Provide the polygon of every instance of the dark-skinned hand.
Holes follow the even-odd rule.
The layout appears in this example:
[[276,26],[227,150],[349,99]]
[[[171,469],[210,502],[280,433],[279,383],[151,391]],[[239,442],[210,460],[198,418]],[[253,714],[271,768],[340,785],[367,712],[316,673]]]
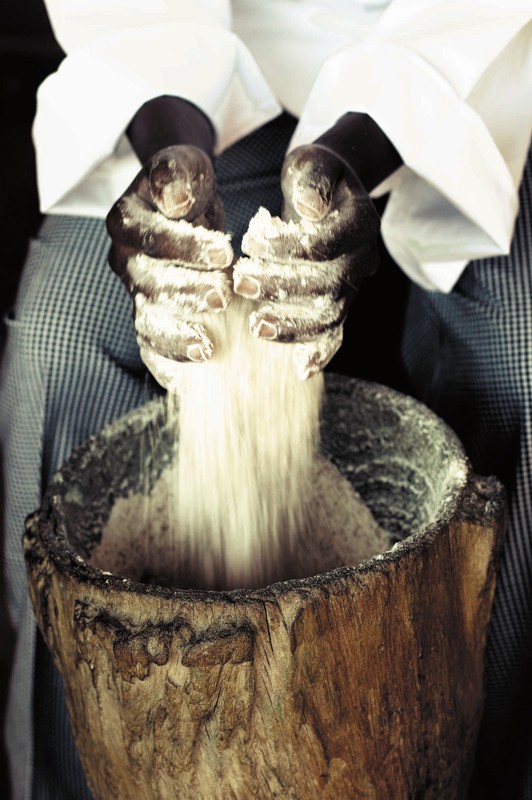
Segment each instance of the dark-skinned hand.
[[250,318],[250,331],[255,337],[295,344],[298,376],[304,379],[323,369],[341,345],[343,323],[354,295],[365,277],[372,274],[378,267],[377,241],[380,225],[380,219],[366,190],[352,168],[328,147],[317,143],[297,148],[287,156],[282,170],[281,183],[284,198],[283,221],[272,219],[264,209],[252,219],[242,247],[246,256],[237,262],[234,273],[235,293],[261,302]]
[[143,361],[161,385],[168,389],[176,376],[179,362],[188,361],[203,362],[213,357],[213,346],[202,320],[204,315],[224,310],[232,297],[232,281],[228,270],[234,258],[229,237],[223,233],[224,211],[217,189],[212,162],[203,150],[191,145],[179,145],[161,149],[147,163],[108,214],[107,227],[112,240],[109,262],[126,286],[134,302],[135,330]]

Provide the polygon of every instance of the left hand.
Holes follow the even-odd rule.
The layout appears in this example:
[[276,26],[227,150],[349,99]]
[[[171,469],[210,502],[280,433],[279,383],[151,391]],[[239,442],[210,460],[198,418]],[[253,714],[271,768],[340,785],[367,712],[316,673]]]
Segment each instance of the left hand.
[[234,272],[234,288],[236,293],[262,303],[250,316],[250,331],[255,337],[297,344],[297,370],[300,378],[305,379],[324,368],[341,345],[343,323],[354,295],[365,277],[376,271],[378,264],[377,238],[380,226],[380,219],[367,192],[351,167],[331,149],[320,144],[310,144],[298,148],[287,156],[282,170],[281,184],[284,197],[283,220],[274,219],[263,209],[252,219],[241,248],[248,257],[238,260]]

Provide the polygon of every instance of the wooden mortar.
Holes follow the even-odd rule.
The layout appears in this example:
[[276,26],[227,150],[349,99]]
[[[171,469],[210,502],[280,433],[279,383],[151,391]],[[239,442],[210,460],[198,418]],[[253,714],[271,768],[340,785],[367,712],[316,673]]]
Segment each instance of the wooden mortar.
[[117,498],[147,491],[174,456],[174,438],[164,427],[164,405],[156,403],[130,413],[76,450],[51,483],[40,510],[28,519],[24,542],[32,599],[40,629],[62,674],[76,741],[90,788],[97,800],[119,799],[244,800],[259,798],[348,800],[352,798],[464,798],[483,700],[483,656],[495,580],[495,568],[505,529],[505,493],[496,479],[475,477],[454,434],[422,405],[383,387],[329,375],[323,422],[323,449],[363,497],[377,519],[399,542],[393,549],[362,564],[302,580],[279,583],[264,589],[227,592],[187,591],[140,583],[95,569],[87,563]]

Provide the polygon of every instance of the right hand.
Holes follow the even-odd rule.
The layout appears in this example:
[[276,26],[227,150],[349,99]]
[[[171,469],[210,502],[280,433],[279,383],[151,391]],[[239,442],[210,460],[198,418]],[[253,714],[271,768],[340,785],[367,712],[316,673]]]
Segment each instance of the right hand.
[[203,362],[213,357],[213,344],[204,326],[197,318],[205,313],[224,311],[232,296],[232,280],[226,269],[232,265],[233,255],[229,237],[223,233],[224,215],[222,203],[217,191],[213,167],[210,159],[204,151],[189,145],[179,145],[162,149],[154,155],[109,212],[106,223],[112,242],[109,258],[110,267],[124,282],[133,299],[136,334],[142,359],[157,381],[168,389],[178,373],[178,362],[188,361]]

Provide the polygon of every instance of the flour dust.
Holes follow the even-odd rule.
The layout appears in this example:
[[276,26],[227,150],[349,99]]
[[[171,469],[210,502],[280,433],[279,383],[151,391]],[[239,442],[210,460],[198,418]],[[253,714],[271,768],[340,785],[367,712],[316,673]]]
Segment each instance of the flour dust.
[[263,587],[277,581],[313,576],[344,565],[355,565],[391,547],[388,535],[379,527],[363,501],[332,464],[319,454],[319,419],[324,385],[321,373],[301,382],[296,373],[294,347],[258,339],[249,334],[249,314],[256,304],[235,296],[224,313],[209,315],[209,332],[215,344],[215,358],[205,363],[184,363],[168,397],[168,416],[176,443],[176,457],[171,467],[165,469],[151,492],[118,498],[91,561],[94,566],[136,580],[177,587],[226,590]]
[[184,585],[199,579],[204,587],[228,588],[258,586],[288,576],[291,557],[299,533],[307,524],[306,506],[312,489],[311,473],[318,442],[320,407],[323,389],[323,376],[317,375],[307,381],[298,380],[295,367],[293,347],[257,339],[249,334],[249,315],[255,304],[235,296],[225,312],[209,317],[209,331],[215,347],[215,358],[202,364],[182,364],[175,391],[169,393],[169,413],[179,445],[170,513],[175,529],[173,539],[174,561],[178,585]]

